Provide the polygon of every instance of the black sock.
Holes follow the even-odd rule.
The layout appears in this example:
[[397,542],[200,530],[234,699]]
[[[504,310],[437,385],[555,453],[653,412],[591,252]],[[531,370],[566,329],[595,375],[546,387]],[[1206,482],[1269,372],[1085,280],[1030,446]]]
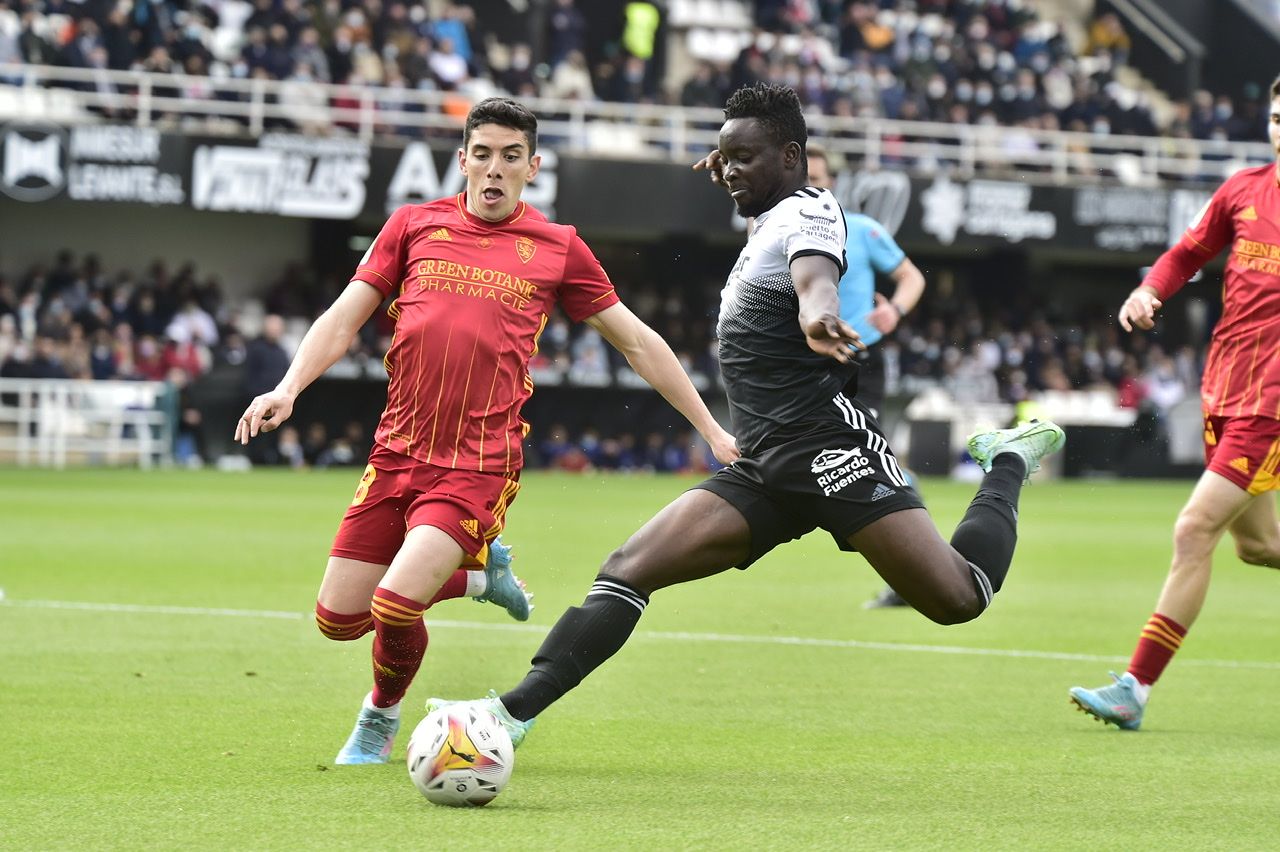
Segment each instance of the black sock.
[[533,718],[573,688],[620,649],[628,639],[648,602],[647,596],[624,581],[601,574],[597,577],[582,606],[569,608],[555,624],[532,660],[533,667],[519,685],[501,696],[502,703],[513,717],[521,721]]
[[1027,468],[1021,457],[1013,453],[1003,453],[992,459],[992,470],[984,476],[978,491],[951,539],[951,544],[969,563],[974,574],[974,583],[987,605],[1001,587],[1010,567],[1016,543],[1017,503]]

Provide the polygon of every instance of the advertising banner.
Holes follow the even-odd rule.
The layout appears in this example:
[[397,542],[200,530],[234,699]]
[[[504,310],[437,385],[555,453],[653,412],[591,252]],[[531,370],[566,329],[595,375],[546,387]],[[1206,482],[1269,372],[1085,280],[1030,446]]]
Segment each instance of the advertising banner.
[[350,220],[358,216],[365,207],[371,148],[355,139],[314,137],[271,132],[248,144],[228,142],[194,145],[191,168],[192,206],[198,210],[262,213],[305,218]]
[[[377,228],[395,208],[459,192],[465,188],[454,145],[445,140],[369,145],[350,137],[323,137],[277,132],[250,139],[165,134],[153,128],[113,125],[62,126],[27,122],[0,126],[0,203],[62,201],[118,202],[356,222],[360,228]],[[1173,243],[1211,195],[1213,187],[1141,188],[1101,184],[1041,185],[1010,179],[961,179],[942,174],[922,178],[895,171],[859,171],[840,174],[835,191],[845,210],[865,213],[881,222],[908,251],[950,253],[1006,246],[1094,254],[1123,253],[1150,255]],[[684,164],[661,161],[604,159],[566,155],[543,146],[540,171],[523,197],[553,220],[573,224],[588,234],[643,239],[664,234],[741,241],[745,225],[723,190]]]
[[67,128],[45,123],[15,122],[0,127],[0,196],[24,202],[39,202],[57,199],[76,201],[123,202],[156,205],[183,205],[187,199],[183,176],[186,166],[186,141],[180,137],[166,136],[155,129],[120,125],[79,125]]

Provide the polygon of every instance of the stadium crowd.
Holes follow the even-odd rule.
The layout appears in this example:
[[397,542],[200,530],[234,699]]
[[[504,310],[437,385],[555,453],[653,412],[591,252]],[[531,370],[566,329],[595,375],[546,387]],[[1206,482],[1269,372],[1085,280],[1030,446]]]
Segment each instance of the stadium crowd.
[[[0,270],[0,377],[165,380],[182,392],[216,366],[239,371],[242,391],[249,396],[275,386],[305,329],[342,286],[298,265],[290,266],[254,300],[235,304],[226,298],[218,281],[188,263],[174,268],[158,260],[142,271],[105,271],[96,257],[64,251],[50,262],[21,270]],[[881,347],[889,393],[911,394],[941,386],[959,401],[1016,403],[1044,390],[1106,390],[1122,407],[1167,409],[1198,388],[1209,318],[1203,317],[1198,327],[1171,327],[1150,335],[1122,335],[1104,307],[1085,304],[1051,309],[958,284],[928,298]],[[590,429],[571,435],[563,424],[535,423],[529,446],[532,463],[576,470],[595,468],[679,470],[708,464],[690,435],[677,431],[601,435]],[[718,389],[713,337],[720,282],[707,279],[697,288],[640,280],[619,282],[633,310],[666,337],[698,387]],[[550,320],[530,369],[538,387],[635,388],[642,384],[595,331],[557,315]],[[359,462],[369,439],[355,423],[330,436],[322,424],[302,423],[282,432],[271,462],[298,466]],[[381,310],[362,332],[343,366],[348,376],[376,376],[393,327]],[[199,432],[199,412],[183,412],[187,432]]]
[[[753,4],[755,29],[741,33],[745,46],[733,61],[701,60],[689,75],[672,75],[658,45],[662,10],[655,3],[630,3],[606,49],[597,51],[583,0],[556,0],[545,17],[545,32],[527,42],[504,40],[467,3],[445,0],[229,0],[120,3],[60,0],[0,0],[0,61],[174,73],[190,78],[182,97],[208,97],[202,78],[260,78],[292,82],[290,100],[305,103],[326,97],[307,86],[316,82],[381,87],[380,107],[408,109],[395,92],[416,89],[458,92],[471,100],[502,90],[517,96],[541,95],[562,98],[720,107],[729,91],[759,80],[792,85],[810,109],[828,114],[1111,134],[1155,134],[1202,139],[1256,140],[1264,138],[1265,122],[1255,90],[1232,94],[1201,91],[1158,116],[1145,92],[1123,83],[1115,71],[1127,62],[1131,38],[1113,13],[1092,20],[1084,43],[1072,45],[1058,23],[1040,19],[1023,0],[762,0]],[[321,133],[330,128],[303,124],[300,129]],[[385,132],[410,133],[406,128],[384,127]],[[1021,144],[1036,144],[1024,133]]]

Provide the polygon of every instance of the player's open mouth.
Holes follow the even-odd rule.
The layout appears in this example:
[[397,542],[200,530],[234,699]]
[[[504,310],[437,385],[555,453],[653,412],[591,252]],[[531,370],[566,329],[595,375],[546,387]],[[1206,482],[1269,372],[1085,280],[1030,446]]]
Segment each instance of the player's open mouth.
[[482,196],[484,200],[491,203],[499,200],[504,196],[504,192],[499,188],[493,187],[489,187],[482,190]]

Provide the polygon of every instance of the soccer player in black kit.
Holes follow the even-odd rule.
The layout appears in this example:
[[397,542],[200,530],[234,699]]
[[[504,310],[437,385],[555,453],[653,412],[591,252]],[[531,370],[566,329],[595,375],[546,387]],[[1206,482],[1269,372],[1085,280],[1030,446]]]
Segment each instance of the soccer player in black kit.
[[[727,279],[718,323],[719,357],[741,458],[674,500],[608,557],[581,606],[568,608],[542,643],[524,680],[510,691],[477,702],[498,715],[518,744],[534,718],[624,646],[655,591],[738,567],[744,569],[778,545],[822,527],[843,551],[856,551],[919,612],[941,625],[971,621],[985,611],[1009,572],[1016,540],[1017,505],[1021,487],[1045,455],[1061,449],[1065,437],[1058,425],[1033,421],[1014,428],[977,433],[969,439],[969,452],[987,474],[949,542],[942,538],[867,408],[843,392],[855,370],[850,344],[857,345],[857,333],[840,319],[836,285],[844,269],[845,219],[832,193],[807,185],[806,128],[797,94],[787,87],[760,84],[738,90],[728,99],[717,151],[700,164],[729,192],[742,216],[756,217],[756,225]],[[432,698],[429,709],[452,703]]]

